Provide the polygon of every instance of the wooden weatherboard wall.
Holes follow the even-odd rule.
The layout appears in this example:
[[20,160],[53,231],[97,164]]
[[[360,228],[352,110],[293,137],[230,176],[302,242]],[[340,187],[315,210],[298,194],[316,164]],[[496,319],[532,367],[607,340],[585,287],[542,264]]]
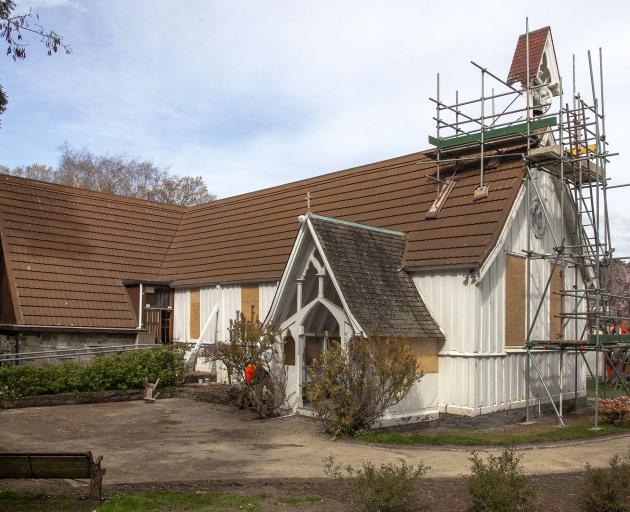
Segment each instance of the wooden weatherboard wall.
[[190,337],[192,339],[198,339],[200,335],[200,288],[190,289]]
[[256,282],[255,284],[245,284],[241,285],[241,311],[247,320],[257,320],[259,317],[259,286]]
[[512,255],[506,255],[505,286],[505,346],[523,346],[526,335],[526,258]]

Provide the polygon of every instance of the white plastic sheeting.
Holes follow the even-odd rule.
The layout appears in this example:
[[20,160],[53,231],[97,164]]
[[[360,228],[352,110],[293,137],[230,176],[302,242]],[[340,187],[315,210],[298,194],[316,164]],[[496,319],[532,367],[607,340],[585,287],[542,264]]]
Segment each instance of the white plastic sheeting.
[[278,282],[265,282],[259,284],[259,317],[261,321],[264,321],[270,309],[278,286]]
[[174,314],[173,337],[174,341],[179,341],[184,342],[190,340],[190,324],[189,320],[190,310],[190,294],[188,289],[176,289],[174,297]]
[[[200,315],[202,329],[209,319],[210,314],[217,303],[219,304],[218,316],[218,320],[216,324],[216,331],[211,328],[204,333],[203,342],[212,343],[216,341],[227,341],[229,338],[229,332],[230,320],[236,319],[236,313],[241,309],[241,290],[240,285],[223,285],[201,288],[200,293]],[[211,318],[211,322],[216,321]]]
[[[229,339],[229,330],[230,320],[236,319],[236,313],[241,309],[241,287],[237,284],[204,287],[200,288],[200,328],[202,332],[202,342],[207,343],[212,343],[216,341],[225,341]],[[190,314],[190,293],[188,289],[175,289],[174,340],[179,341],[190,341],[190,334],[189,318]],[[277,287],[277,282],[266,282],[259,285],[259,314],[261,319],[265,318],[271,306]],[[203,331],[216,304],[220,305],[216,319],[212,319],[207,329]]]

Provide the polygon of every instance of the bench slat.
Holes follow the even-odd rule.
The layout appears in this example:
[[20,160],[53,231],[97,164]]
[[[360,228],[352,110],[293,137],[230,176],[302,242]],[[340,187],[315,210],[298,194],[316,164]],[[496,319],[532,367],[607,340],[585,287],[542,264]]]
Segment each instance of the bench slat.
[[33,478],[90,478],[90,461],[85,456],[81,457],[59,457],[33,456],[31,459],[31,465],[33,474]]
[[91,459],[86,455],[54,455],[50,456],[44,455],[2,455],[0,458],[0,478],[90,478]]
[[22,456],[17,456],[13,457],[2,457],[0,460],[0,478],[31,478],[31,472],[28,457]]

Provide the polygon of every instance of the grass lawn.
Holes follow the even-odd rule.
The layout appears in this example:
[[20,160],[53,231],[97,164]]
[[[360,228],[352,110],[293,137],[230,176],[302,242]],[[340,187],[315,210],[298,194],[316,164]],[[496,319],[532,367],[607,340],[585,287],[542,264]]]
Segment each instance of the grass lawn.
[[263,505],[265,511],[277,511],[327,510],[326,500],[318,496],[309,495],[305,496],[277,497],[266,495],[245,496],[220,492],[182,492],[160,491],[126,492],[114,492],[108,495],[107,500],[102,503],[97,501],[62,495],[50,495],[43,493],[28,493],[9,490],[0,490],[0,510],[15,512],[84,512],[98,510],[98,512],[209,512],[225,512],[240,511],[261,512]]
[[442,445],[458,445],[467,446],[480,445],[484,446],[518,444],[594,438],[622,432],[630,432],[630,427],[623,428],[601,423],[599,431],[592,431],[591,426],[581,425],[573,425],[560,428],[553,425],[545,425],[543,429],[538,428],[530,432],[507,432],[503,433],[465,430],[464,429],[443,433],[430,434],[387,432],[365,432],[357,436],[361,441],[370,442],[407,444]]
[[[608,399],[626,394],[625,390],[622,388],[615,390],[615,388],[609,384],[600,382],[599,386],[600,398],[604,398]],[[592,379],[587,379],[586,382],[587,393],[589,399],[595,399],[595,381]]]

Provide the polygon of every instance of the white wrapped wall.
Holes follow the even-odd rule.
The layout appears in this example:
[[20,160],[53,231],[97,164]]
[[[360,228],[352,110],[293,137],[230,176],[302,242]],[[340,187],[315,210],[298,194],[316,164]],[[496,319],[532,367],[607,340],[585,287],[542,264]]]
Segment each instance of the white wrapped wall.
[[[215,341],[226,341],[229,337],[229,331],[230,321],[236,317],[236,313],[241,309],[241,286],[236,284],[218,285],[200,288],[200,333],[203,343],[211,343]],[[190,291],[186,289],[175,289],[174,341],[190,341]],[[277,287],[277,282],[266,282],[259,285],[259,314],[261,319],[265,318],[271,306]],[[209,318],[216,305],[219,306],[217,318]],[[211,320],[208,328],[204,329],[209,319]]]
[[275,295],[278,286],[278,282],[265,282],[259,284],[259,317],[261,321],[264,321],[271,307],[273,299]]
[[216,341],[225,341],[229,339],[229,329],[230,321],[236,317],[236,312],[240,310],[241,306],[241,292],[240,285],[219,285],[215,286],[200,288],[200,321],[202,331],[206,324],[212,311],[217,304],[219,305],[218,318],[215,331],[214,326],[215,318],[211,319],[210,328],[203,334],[202,339],[205,342],[214,342],[216,333]]
[[[498,250],[478,283],[466,276],[466,270],[436,271],[414,274],[413,280],[430,311],[446,336],[446,342],[440,354],[438,385],[440,407],[442,411],[471,415],[515,407],[524,406],[526,355],[524,349],[505,346],[505,257],[508,253],[522,255],[527,246],[527,218],[529,207],[523,195],[523,201],[514,211]],[[545,174],[541,174],[536,181],[552,225],[556,241],[549,227],[541,240],[531,236],[532,251],[552,253],[560,234],[560,207],[553,181]],[[552,395],[559,395],[560,355],[559,351],[538,351],[534,359]],[[532,298],[530,304],[532,315],[537,307],[551,269],[550,261],[532,261]],[[550,324],[550,301],[547,293],[532,335],[532,339],[548,339]],[[575,393],[575,353],[566,352],[563,361],[563,393]],[[532,365],[531,372],[531,398],[545,400],[546,393]],[[582,396],[585,391],[585,368],[580,357],[577,364],[578,392]],[[573,287],[576,270],[568,268],[565,274],[565,287]],[[576,339],[575,324],[572,320],[565,329],[565,339]],[[573,299],[565,299],[565,310],[574,309]],[[578,322],[578,335],[582,333],[583,322]],[[582,287],[582,277],[578,271],[578,287]]]
[[190,324],[189,320],[190,310],[190,294],[188,289],[176,289],[174,297],[174,314],[173,337],[174,341],[188,341],[190,337]]

